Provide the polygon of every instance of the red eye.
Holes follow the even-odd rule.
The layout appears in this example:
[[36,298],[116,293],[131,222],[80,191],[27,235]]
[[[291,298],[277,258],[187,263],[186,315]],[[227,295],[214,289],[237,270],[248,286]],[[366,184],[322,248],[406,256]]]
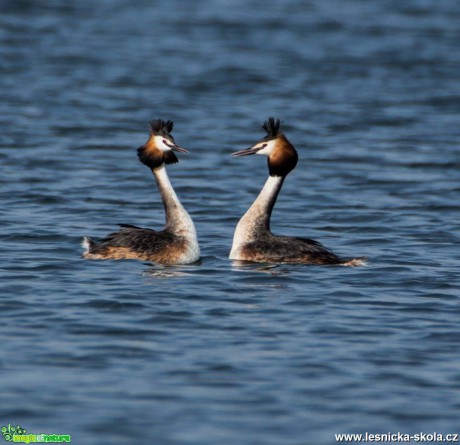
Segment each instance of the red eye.
[[164,138],[162,142],[165,144],[167,144],[167,142]]

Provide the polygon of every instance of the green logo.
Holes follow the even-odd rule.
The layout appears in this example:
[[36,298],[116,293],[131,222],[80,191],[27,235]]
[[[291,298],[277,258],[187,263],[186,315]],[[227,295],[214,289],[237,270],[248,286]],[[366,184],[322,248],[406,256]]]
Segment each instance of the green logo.
[[15,428],[10,422],[8,425],[1,428],[1,432],[3,437],[7,442],[22,443],[70,443],[71,441],[71,435],[45,434],[25,434],[28,430],[21,428],[18,424]]
[[2,427],[1,430],[4,439],[9,442],[13,441],[13,437],[15,434],[19,435],[23,435],[26,431],[27,430],[21,428],[19,425],[15,427],[13,426],[9,423],[7,427]]

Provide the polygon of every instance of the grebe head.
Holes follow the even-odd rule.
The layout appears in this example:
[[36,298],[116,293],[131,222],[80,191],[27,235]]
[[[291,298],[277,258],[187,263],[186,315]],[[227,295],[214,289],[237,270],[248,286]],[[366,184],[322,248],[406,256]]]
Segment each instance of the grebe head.
[[150,136],[146,143],[137,150],[140,161],[152,169],[159,167],[164,163],[167,164],[177,163],[178,159],[172,150],[179,152],[185,153],[189,152],[176,144],[171,133],[174,125],[172,121],[164,121],[159,119],[157,120],[153,120],[150,124]]
[[268,156],[268,166],[270,176],[285,176],[296,167],[298,158],[297,152],[294,147],[280,130],[281,120],[270,117],[263,123],[262,128],[268,133],[265,137],[249,148],[232,153],[232,156],[239,157],[257,154]]

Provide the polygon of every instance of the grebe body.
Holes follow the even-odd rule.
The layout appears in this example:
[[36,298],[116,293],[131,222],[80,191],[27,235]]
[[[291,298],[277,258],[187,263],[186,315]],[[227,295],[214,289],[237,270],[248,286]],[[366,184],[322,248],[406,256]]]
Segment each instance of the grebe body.
[[151,124],[150,136],[147,142],[138,149],[138,155],[141,162],[151,169],[156,180],[165,209],[166,221],[165,228],[160,231],[123,224],[118,232],[112,233],[97,243],[85,236],[82,243],[84,249],[83,258],[90,259],[133,259],[147,261],[162,264],[186,264],[196,262],[200,257],[200,251],[196,231],[192,219],[180,202],[170,182],[165,165],[179,162],[173,151],[182,152],[188,152],[176,144],[171,134],[173,127],[173,121],[153,120]]
[[274,235],[270,229],[270,217],[285,178],[297,166],[298,154],[294,147],[280,130],[280,120],[271,118],[264,122],[263,127],[267,134],[264,138],[249,148],[233,153],[232,156],[237,157],[259,154],[268,156],[268,164],[269,176],[258,197],[240,220],[235,230],[232,247],[229,258],[233,260],[267,263],[299,263],[320,265],[325,264],[354,266],[363,264],[363,258],[347,260],[342,259],[318,242],[307,238]]

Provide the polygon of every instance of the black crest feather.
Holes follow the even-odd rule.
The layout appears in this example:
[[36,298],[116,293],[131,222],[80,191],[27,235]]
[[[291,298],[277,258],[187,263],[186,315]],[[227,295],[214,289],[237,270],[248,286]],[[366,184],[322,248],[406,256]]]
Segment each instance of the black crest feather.
[[164,162],[167,164],[172,164],[180,162],[174,152],[170,151],[168,152],[164,152]]
[[263,123],[262,127],[267,133],[267,134],[266,138],[270,138],[268,139],[274,138],[280,135],[281,133],[280,129],[281,123],[280,119],[275,119],[274,117],[270,117]]
[[156,135],[170,134],[172,132],[174,124],[172,120],[165,121],[161,119],[156,119],[158,120],[152,120],[150,124],[151,133],[155,134]]

